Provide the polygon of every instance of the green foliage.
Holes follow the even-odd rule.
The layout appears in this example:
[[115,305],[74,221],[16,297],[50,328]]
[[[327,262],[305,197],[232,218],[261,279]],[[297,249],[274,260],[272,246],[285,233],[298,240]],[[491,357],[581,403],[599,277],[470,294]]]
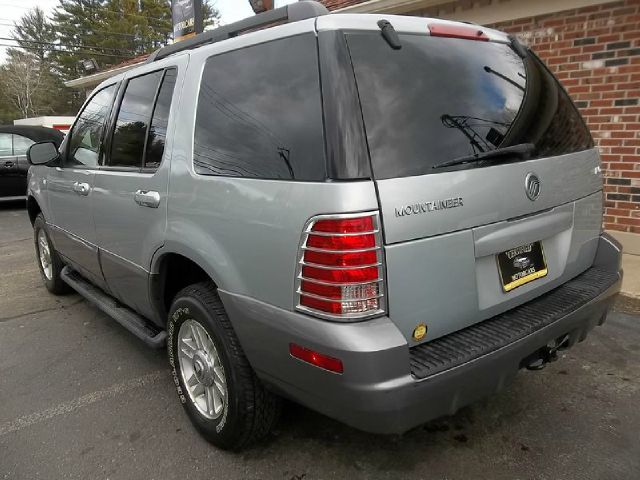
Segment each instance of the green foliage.
[[[15,23],[12,36],[20,47],[37,57],[39,62],[45,62],[49,57],[50,48],[47,44],[56,41],[56,34],[52,23],[48,21],[42,8],[36,7],[25,14],[19,21]],[[8,53],[11,57],[12,49],[11,48]]]
[[25,14],[15,25],[12,35],[18,46],[7,50],[7,62],[0,67],[0,86],[2,93],[0,101],[0,113],[2,123],[11,123],[13,119],[33,116],[68,113],[73,111],[72,100],[75,94],[66,89],[52,62],[51,44],[57,39],[54,27],[40,8],[36,7]]
[[[13,119],[26,116],[75,114],[84,98],[83,93],[64,87],[63,82],[86,74],[79,67],[79,62],[94,58],[100,70],[104,70],[166,45],[172,39],[172,28],[170,0],[59,0],[59,4],[49,20],[38,6],[27,12],[15,25],[12,35],[19,47],[8,49],[6,63],[0,66],[0,122],[9,124]],[[204,0],[203,11],[206,26],[216,25],[219,20],[219,12]]]
[[77,71],[77,63],[82,57],[87,58],[93,52],[86,46],[93,44],[98,34],[96,30],[105,2],[104,0],[60,0],[60,4],[53,14],[52,21],[55,26],[58,41],[61,46],[56,48],[54,55],[55,63],[64,78],[69,79],[74,77]]
[[[171,40],[172,31],[170,0],[60,0],[60,4],[54,13],[53,18],[62,52],[56,54],[63,76],[68,79],[82,73],[77,71],[78,62],[85,59],[94,58],[103,69],[152,51],[165,45]],[[219,18],[219,12],[205,2],[203,9],[207,24],[216,24]]]

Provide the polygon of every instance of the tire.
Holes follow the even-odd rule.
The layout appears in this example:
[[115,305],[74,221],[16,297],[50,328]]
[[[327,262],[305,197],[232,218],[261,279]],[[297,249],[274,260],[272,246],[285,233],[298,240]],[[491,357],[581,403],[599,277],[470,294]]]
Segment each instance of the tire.
[[[37,216],[34,222],[34,240],[37,262],[41,276],[46,287],[49,292],[56,295],[63,295],[71,292],[72,290],[62,279],[60,275],[62,269],[64,265],[54,247],[46,228],[46,223],[42,214],[40,212]],[[48,257],[48,268],[45,268],[44,262],[41,256],[42,251],[46,251],[45,257]]]
[[[170,309],[167,328],[168,337],[167,341],[169,360],[179,399],[195,428],[210,442],[221,449],[237,451],[266,436],[277,422],[281,407],[281,400],[265,388],[255,374],[243,352],[214,285],[210,281],[188,286],[177,294]],[[219,399],[225,397],[221,392],[226,389],[226,401],[216,403],[216,394]],[[206,349],[215,353],[217,358],[207,354]],[[221,371],[224,382],[220,380]]]

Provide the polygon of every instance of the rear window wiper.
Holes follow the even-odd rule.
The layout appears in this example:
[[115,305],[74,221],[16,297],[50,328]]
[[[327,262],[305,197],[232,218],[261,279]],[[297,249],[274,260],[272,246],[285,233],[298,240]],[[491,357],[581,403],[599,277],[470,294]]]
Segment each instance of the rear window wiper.
[[387,20],[383,19],[377,22],[383,37],[392,49],[397,50],[401,49],[402,47],[399,37],[393,25]]
[[509,156],[523,157],[533,152],[535,145],[531,143],[522,143],[489,151],[477,153],[478,154],[464,156],[448,161],[437,164],[432,167],[434,169],[443,168],[467,163],[478,162],[495,158],[499,158]]

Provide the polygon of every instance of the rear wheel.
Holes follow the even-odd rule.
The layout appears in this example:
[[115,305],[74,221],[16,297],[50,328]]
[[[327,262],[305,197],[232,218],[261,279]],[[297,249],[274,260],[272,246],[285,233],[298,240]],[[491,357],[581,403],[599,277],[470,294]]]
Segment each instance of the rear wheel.
[[46,224],[41,213],[37,215],[34,224],[34,239],[38,265],[44,283],[48,291],[57,295],[68,293],[72,290],[61,278],[60,273],[64,265],[53,246],[46,229]]
[[195,427],[208,441],[223,449],[238,450],[268,434],[279,417],[280,399],[265,389],[253,371],[243,352],[215,288],[210,281],[189,286],[177,294],[169,312],[168,329],[168,353],[174,381],[180,401]]

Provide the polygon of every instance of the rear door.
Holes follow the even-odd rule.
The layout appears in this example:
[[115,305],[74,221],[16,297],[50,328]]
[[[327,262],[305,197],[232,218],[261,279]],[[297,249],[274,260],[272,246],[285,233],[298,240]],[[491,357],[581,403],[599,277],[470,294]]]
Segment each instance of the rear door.
[[27,183],[26,179],[29,165],[26,156],[26,151],[33,141],[20,135],[8,133],[0,133],[0,198],[24,197],[26,195]]
[[10,133],[0,133],[0,199],[4,198],[24,196],[26,192],[26,188],[22,188],[24,185],[19,180],[17,164],[17,159],[13,153],[13,135]]
[[46,169],[46,185],[51,219],[47,219],[56,249],[81,273],[99,286],[104,286],[97,253],[96,234],[93,220],[92,205],[95,192],[94,175],[99,163],[99,159],[103,152],[102,147],[106,121],[109,117],[117,87],[115,83],[99,90],[89,99],[78,116],[62,147],[60,166]]
[[180,90],[176,86],[179,75],[184,73],[188,57],[184,56],[168,65],[164,62],[159,65],[149,65],[145,71],[138,70],[124,80],[119,106],[114,112],[113,128],[108,141],[108,151],[102,166],[95,173],[94,219],[102,269],[110,291],[119,299],[142,314],[151,317],[148,287],[150,260],[155,251],[162,245],[166,226],[167,194],[172,143],[169,130],[171,105],[176,103]]
[[[599,158],[587,128],[566,93],[539,60],[529,53],[524,59],[508,43],[470,39],[429,36],[426,24],[423,35],[399,33],[402,49],[393,50],[378,32],[354,32],[346,35],[353,61],[382,215],[387,266],[390,316],[408,338],[418,323],[428,324],[427,341],[464,327],[518,305],[566,281],[589,267],[593,261],[600,225],[602,203]],[[517,152],[491,158],[491,152],[507,147]],[[489,155],[486,161],[474,161],[481,155]]]

